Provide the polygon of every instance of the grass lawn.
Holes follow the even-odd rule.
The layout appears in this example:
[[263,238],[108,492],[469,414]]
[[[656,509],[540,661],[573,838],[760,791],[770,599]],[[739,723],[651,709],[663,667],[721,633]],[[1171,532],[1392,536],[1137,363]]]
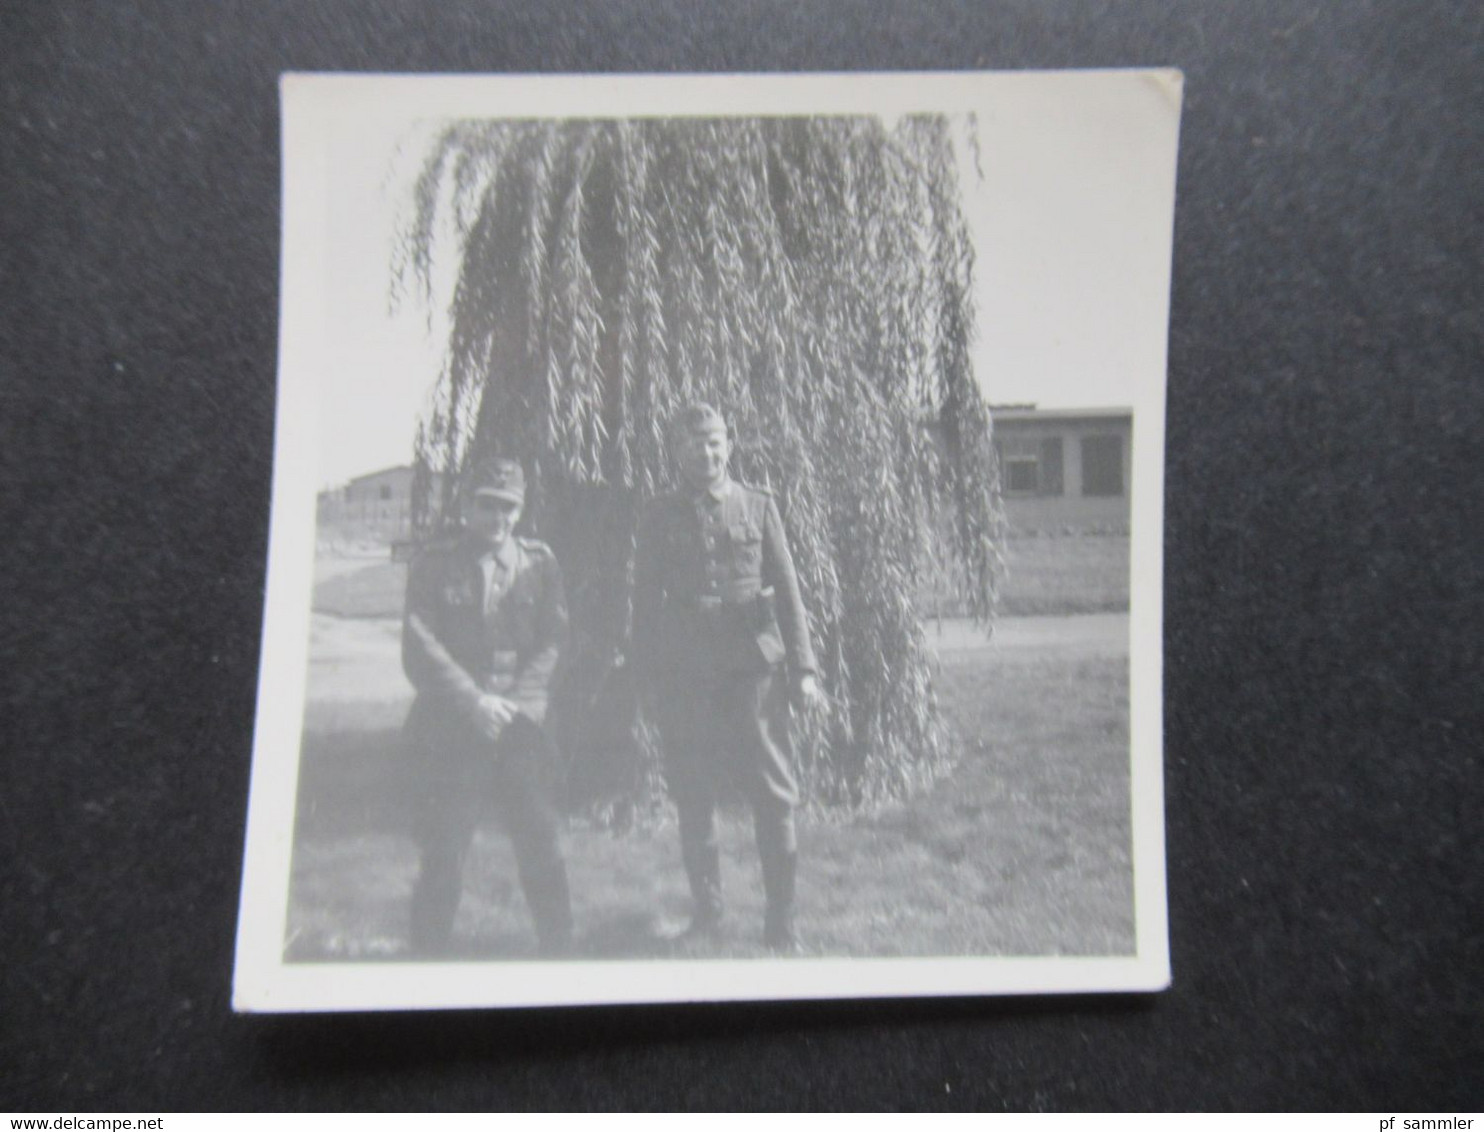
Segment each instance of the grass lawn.
[[[1129,813],[1127,663],[1122,652],[1033,645],[1011,649],[988,646],[944,651],[940,686],[944,703],[964,738],[965,756],[954,774],[917,800],[847,819],[802,816],[799,927],[811,953],[830,955],[1124,955],[1134,950]],[[408,897],[417,867],[407,829],[395,722],[403,708],[384,697],[353,711],[348,702],[317,702],[312,669],[289,913],[288,955],[303,960],[396,958],[404,949]],[[663,920],[683,921],[688,902],[673,824],[616,835],[574,820],[566,840],[580,953],[587,958],[650,957],[672,953],[658,934]],[[508,842],[493,823],[479,833],[470,857],[455,936],[467,957],[530,958],[535,947]],[[683,955],[698,958],[759,956],[762,896],[749,817],[741,812],[727,814],[721,825],[730,931],[720,942],[689,946]],[[395,664],[393,630],[360,642],[363,663]],[[342,681],[342,695],[374,685],[358,676]],[[366,650],[386,650],[377,662]]]
[[[327,563],[317,563],[312,605],[315,612],[358,618],[401,617],[404,606],[408,568],[406,563],[394,562],[389,559],[373,560],[364,565],[352,568],[344,560],[331,560]],[[335,570],[324,568],[333,563]]]
[[1001,591],[1000,613],[1011,616],[1057,615],[1128,610],[1129,604],[1130,569],[1129,562],[1130,544],[1128,535],[1073,535],[1012,536],[1006,544],[1007,575]]
[[[1011,537],[1006,546],[1008,573],[1002,588],[999,612],[1006,616],[1059,615],[1128,610],[1129,597],[1129,536],[1070,534]],[[313,599],[314,611],[344,617],[399,617],[402,613],[408,566],[385,559],[354,566],[340,559],[319,565]],[[932,598],[924,598],[924,609],[932,609]]]

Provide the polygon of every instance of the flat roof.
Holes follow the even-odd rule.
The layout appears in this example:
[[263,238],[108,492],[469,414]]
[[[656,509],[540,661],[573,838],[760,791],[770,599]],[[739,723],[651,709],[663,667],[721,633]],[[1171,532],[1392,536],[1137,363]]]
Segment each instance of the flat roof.
[[990,414],[993,421],[1019,421],[1085,419],[1107,419],[1132,418],[1132,407],[1101,407],[1044,409],[1020,406],[997,408],[990,406]]
[[400,464],[391,466],[356,476],[347,481],[345,486],[350,486],[365,480],[377,478],[391,473],[409,471],[413,470],[413,464]]

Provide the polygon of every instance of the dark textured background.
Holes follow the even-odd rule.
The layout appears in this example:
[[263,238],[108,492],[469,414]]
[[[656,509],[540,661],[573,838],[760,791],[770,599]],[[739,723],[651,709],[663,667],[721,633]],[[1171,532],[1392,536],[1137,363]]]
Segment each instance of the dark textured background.
[[[0,5],[0,364],[5,738],[0,783],[0,1107],[47,1110],[321,1107],[814,1106],[1479,1108],[1484,1089],[1480,711],[1484,237],[1484,7],[1384,3],[787,3],[88,4],[6,1]],[[274,398],[279,211],[277,74],[288,69],[419,71],[657,71],[1049,68],[1173,64],[1186,70],[1169,383],[1166,610],[1169,884],[1175,988],[1159,997],[620,1009],[377,1017],[233,1017],[229,989],[264,576]]]

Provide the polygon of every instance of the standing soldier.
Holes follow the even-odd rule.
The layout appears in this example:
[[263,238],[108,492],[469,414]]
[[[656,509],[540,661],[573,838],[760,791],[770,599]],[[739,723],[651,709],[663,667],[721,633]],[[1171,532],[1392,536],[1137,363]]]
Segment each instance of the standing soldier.
[[480,815],[493,803],[513,843],[521,882],[543,955],[558,956],[571,950],[572,926],[567,877],[559,840],[560,756],[543,728],[551,681],[566,632],[567,618],[560,566],[545,543],[513,535],[524,502],[524,475],[516,461],[496,458],[476,465],[464,485],[465,530],[457,540],[428,548],[413,564],[409,580],[402,646],[404,670],[418,692],[405,727],[416,775],[415,833],[421,853],[420,871],[411,900],[411,934],[414,951],[428,956],[446,953],[462,888],[464,862]]
[[653,500],[640,520],[635,557],[633,659],[664,748],[666,780],[678,810],[682,858],[693,898],[693,915],[687,935],[713,935],[719,931],[723,910],[715,810],[725,784],[736,784],[752,806],[766,898],[765,943],[778,952],[796,949],[793,916],[797,847],[793,811],[798,801],[788,730],[788,683],[803,704],[822,700],[805,614],[778,510],[768,492],[732,481],[727,470],[730,447],[725,420],[711,405],[695,404],[683,410],[676,422],[682,490]]

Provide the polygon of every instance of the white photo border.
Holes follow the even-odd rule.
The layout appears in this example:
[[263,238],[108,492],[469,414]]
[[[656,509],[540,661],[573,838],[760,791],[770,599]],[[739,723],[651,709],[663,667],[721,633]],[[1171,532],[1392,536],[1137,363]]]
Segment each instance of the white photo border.
[[[285,75],[281,81],[283,178],[280,353],[267,587],[233,995],[237,1011],[273,1012],[967,995],[1158,991],[1170,984],[1164,845],[1162,751],[1162,562],[1165,389],[1176,157],[1183,76],[1176,70],[1131,71],[661,76],[455,76]],[[337,130],[438,118],[584,118],[966,113],[1004,129],[1036,131],[1046,107],[1092,105],[1114,95],[1138,110],[1115,137],[1069,133],[1062,139],[1099,176],[1120,178],[1112,222],[1138,233],[1136,262],[1117,264],[1127,283],[1108,296],[1139,360],[1139,379],[1116,399],[1133,409],[1129,646],[1132,853],[1136,949],[1128,958],[990,957],[402,963],[285,962],[284,948],[308,656],[317,479],[318,403],[313,382],[332,354],[323,319],[329,253],[323,220],[330,206],[329,140]],[[1054,218],[1031,215],[1026,223],[1050,223]]]

